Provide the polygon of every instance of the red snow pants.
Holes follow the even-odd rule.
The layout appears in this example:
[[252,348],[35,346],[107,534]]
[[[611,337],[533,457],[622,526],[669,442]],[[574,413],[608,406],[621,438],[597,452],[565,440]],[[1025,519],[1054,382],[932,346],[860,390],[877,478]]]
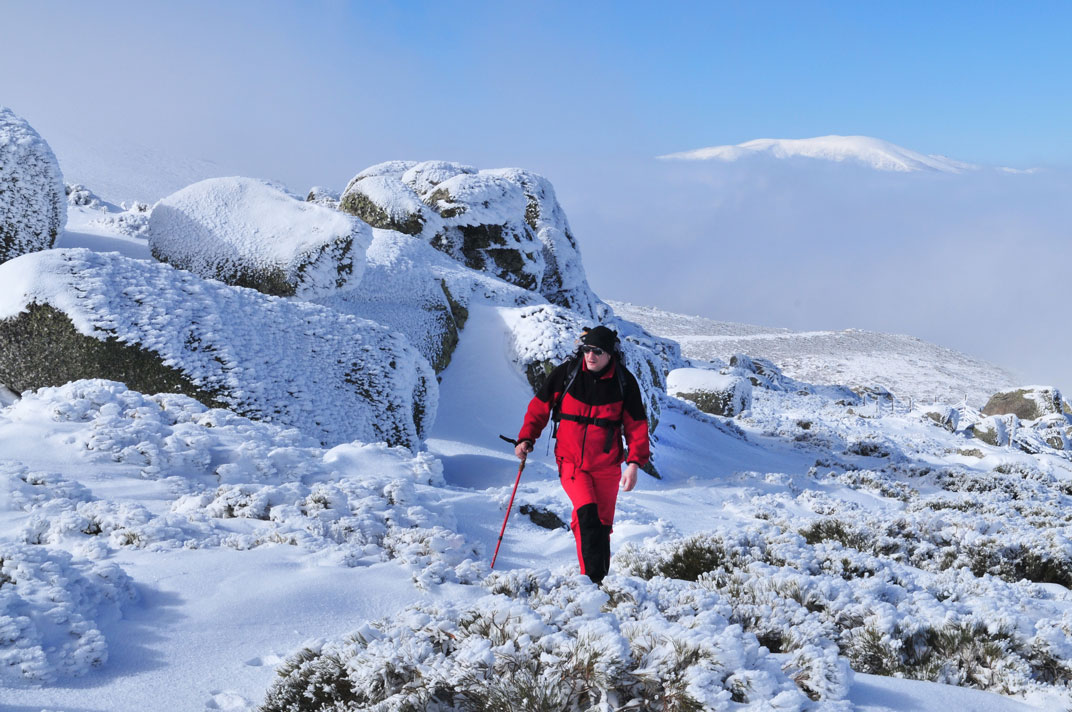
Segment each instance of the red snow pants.
[[589,576],[594,582],[599,583],[609,571],[610,551],[610,537],[621,476],[621,465],[593,470],[582,470],[564,460],[558,460],[560,481],[573,506],[570,528],[575,535],[580,572]]

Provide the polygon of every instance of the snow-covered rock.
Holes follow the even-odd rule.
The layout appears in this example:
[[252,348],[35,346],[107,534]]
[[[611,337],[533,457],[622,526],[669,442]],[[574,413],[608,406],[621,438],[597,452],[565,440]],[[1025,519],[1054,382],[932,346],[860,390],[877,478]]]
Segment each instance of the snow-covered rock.
[[971,426],[971,434],[983,442],[993,446],[1003,447],[1010,445],[1012,435],[1020,426],[1019,419],[1014,415],[1004,415],[1000,416],[988,416]]
[[588,286],[575,240],[549,181],[533,173],[517,169],[480,170],[460,164],[438,161],[419,163],[394,161],[367,168],[352,179],[341,197],[340,208],[375,226],[417,236],[470,268],[486,272],[516,286],[539,293],[550,302],[576,311],[586,318],[596,318],[605,307]]
[[366,265],[361,284],[352,289],[342,290],[311,300],[343,313],[373,320],[405,335],[439,373],[448,366],[468,316],[469,305],[474,302],[503,306],[525,305],[543,301],[539,295],[507,283],[488,274],[470,269],[431,247],[426,241],[394,231],[375,229],[371,245],[366,252]]
[[333,209],[337,209],[339,204],[340,196],[337,192],[325,187],[319,186],[314,186],[309,191],[305,201]]
[[269,295],[309,298],[358,284],[361,279],[365,252],[372,235],[366,224],[315,202],[302,202],[264,181],[237,177],[204,180],[164,198],[153,209],[149,224],[149,241],[153,256],[176,267],[238,286],[252,287]]
[[1049,415],[1062,414],[1064,410],[1064,402],[1059,390],[1049,386],[1027,386],[1022,388],[995,393],[988,401],[981,411],[986,415],[994,415],[1013,414],[1022,420],[1034,420]]
[[434,419],[439,392],[432,368],[405,338],[377,324],[316,305],[266,296],[253,290],[230,287],[165,265],[76,249],[32,253],[0,265],[0,380],[16,392],[86,378],[110,378],[143,392],[181,392],[209,405],[227,407],[252,418],[297,427],[323,443],[334,444],[355,439],[416,447]]
[[0,263],[29,252],[51,248],[66,222],[66,198],[62,176],[57,160],[47,142],[23,119],[6,107],[0,106]]
[[673,369],[668,375],[666,388],[669,395],[693,402],[701,411],[711,414],[731,417],[739,414],[751,407],[752,399],[752,383],[744,376],[737,373],[724,374],[714,370],[694,368]]

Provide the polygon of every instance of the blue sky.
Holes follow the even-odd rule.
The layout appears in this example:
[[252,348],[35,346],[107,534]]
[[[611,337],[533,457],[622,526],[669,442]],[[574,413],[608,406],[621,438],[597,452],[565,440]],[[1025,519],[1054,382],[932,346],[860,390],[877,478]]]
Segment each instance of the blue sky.
[[[389,159],[446,159],[487,167],[521,166],[551,178],[578,236],[592,286],[602,295],[723,319],[804,329],[857,328],[908,333],[1019,369],[1030,380],[1057,381],[1072,391],[1072,332],[1053,325],[1068,323],[1068,309],[1046,295],[1072,280],[1072,215],[1069,208],[1072,108],[1072,2],[699,2],[691,3],[587,2],[45,2],[10,0],[0,5],[0,102],[29,120],[65,161],[105,171],[121,145],[146,146],[176,157],[211,161],[215,172],[281,180],[298,194],[317,184],[338,190],[362,168]],[[678,170],[654,159],[655,155],[760,138],[801,138],[828,134],[871,135],[914,150],[989,165],[1050,167],[1050,173],[1014,184],[990,177],[961,181],[865,177],[846,190],[843,178],[789,172],[772,177],[703,169]],[[1039,263],[1045,277],[1003,292],[1003,254],[1012,249],[1022,272]],[[144,163],[120,177],[136,189],[157,166]],[[862,275],[882,289],[850,290],[844,275]],[[933,290],[943,304],[972,305],[954,314],[919,296]],[[750,243],[763,246],[762,261],[748,253]],[[733,279],[711,278],[729,265]]]
[[874,135],[919,151],[1014,166],[1072,162],[1066,128],[1072,118],[1072,57],[1067,40],[1072,28],[1072,3],[753,2],[641,3],[400,2],[94,2],[6,2],[0,32],[0,100],[38,123],[79,120],[89,131],[119,131],[154,144],[165,138],[178,148],[227,164],[251,161],[275,138],[276,177],[294,182],[342,181],[354,168],[388,158],[435,155],[481,164],[523,163],[550,173],[557,164],[625,155],[646,156],[765,137],[805,137],[832,133]]

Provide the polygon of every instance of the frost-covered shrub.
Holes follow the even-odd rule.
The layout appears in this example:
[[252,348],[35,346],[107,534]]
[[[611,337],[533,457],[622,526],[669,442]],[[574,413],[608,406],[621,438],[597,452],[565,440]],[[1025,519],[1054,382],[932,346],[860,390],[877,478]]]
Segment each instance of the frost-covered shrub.
[[742,375],[724,374],[711,370],[692,368],[680,368],[670,372],[667,377],[667,394],[693,402],[701,411],[711,414],[730,417],[740,414],[752,406],[752,386],[750,381]]
[[[720,596],[665,580],[608,579],[605,593],[581,577],[562,578],[542,572],[513,572],[489,578],[487,585],[497,592],[467,604],[435,603],[416,605],[393,619],[368,624],[341,640],[311,643],[279,668],[280,679],[269,691],[261,708],[265,712],[364,709],[551,711],[595,709],[701,710],[730,708],[735,703],[769,704],[773,709],[798,710],[809,708],[808,698],[754,639],[726,621]],[[813,658],[796,660],[791,670],[803,681],[815,681],[814,695],[834,703],[845,696],[850,672],[827,669]]]
[[299,201],[264,181],[237,177],[208,179],[185,188],[157,202],[149,221],[148,238],[154,258],[205,277],[279,296],[315,297],[360,283],[364,264],[364,252],[372,237],[367,225],[316,203]]
[[19,463],[0,461],[0,490],[11,494],[0,505],[30,515],[12,533],[28,544],[64,546],[92,558],[104,558],[116,549],[130,547],[152,550],[222,547],[243,550],[279,543],[300,546],[318,558],[342,566],[364,566],[390,560],[403,564],[419,587],[446,581],[476,582],[488,572],[480,549],[455,532],[459,526],[449,509],[436,506],[419,489],[443,485],[442,464],[430,454],[376,444],[347,443],[325,451],[298,431],[250,420],[223,409],[209,409],[188,397],[166,394],[145,396],[112,381],[83,381],[30,393],[0,413],[0,427],[37,420],[61,423],[74,446],[83,450],[89,461],[110,464],[113,479],[158,480],[174,499],[152,511],[137,499],[98,499],[84,486],[53,473],[33,471]]
[[852,440],[848,445],[845,452],[848,454],[857,455],[865,457],[872,457],[885,458],[893,456],[896,452],[895,447],[889,442],[873,435]]
[[26,253],[51,248],[66,222],[66,197],[59,165],[50,147],[29,124],[6,107],[0,106],[0,263]]
[[67,552],[4,542],[0,546],[0,683],[12,684],[22,682],[49,683],[65,677],[78,677],[107,662],[108,641],[100,629],[102,622],[117,619],[124,605],[136,597],[132,580],[115,564],[94,564],[76,560]]
[[439,390],[431,366],[401,336],[378,324],[344,315],[318,305],[269,297],[252,290],[232,288],[165,265],[85,250],[53,250],[23,256],[0,266],[0,381],[19,391],[93,378],[116,379],[143,393],[180,392],[211,406],[223,406],[249,417],[298,428],[323,443],[387,441],[391,445],[418,446],[434,419]]
[[[646,577],[663,575],[675,565],[701,589],[716,591],[730,607],[728,619],[754,634],[769,650],[792,654],[815,644],[827,657],[839,652],[857,671],[939,681],[1015,694],[1039,685],[1072,685],[1072,667],[1060,661],[1060,652],[1072,643],[1067,626],[1039,616],[1047,607],[1005,606],[1005,602],[1051,598],[1045,591],[1026,584],[1008,584],[994,578],[977,578],[967,569],[948,569],[939,573],[925,573],[884,557],[860,553],[828,539],[810,546],[803,538],[771,529],[706,533],[678,540],[623,547],[616,557],[617,568]],[[683,559],[692,565],[681,567]]]

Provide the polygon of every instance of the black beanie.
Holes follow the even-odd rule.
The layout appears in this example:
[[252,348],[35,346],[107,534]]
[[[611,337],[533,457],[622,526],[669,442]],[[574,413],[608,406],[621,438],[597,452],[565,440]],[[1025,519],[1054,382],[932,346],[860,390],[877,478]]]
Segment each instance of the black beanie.
[[581,336],[581,344],[597,347],[607,352],[614,353],[618,340],[618,336],[616,332],[604,326],[600,325],[590,329]]

